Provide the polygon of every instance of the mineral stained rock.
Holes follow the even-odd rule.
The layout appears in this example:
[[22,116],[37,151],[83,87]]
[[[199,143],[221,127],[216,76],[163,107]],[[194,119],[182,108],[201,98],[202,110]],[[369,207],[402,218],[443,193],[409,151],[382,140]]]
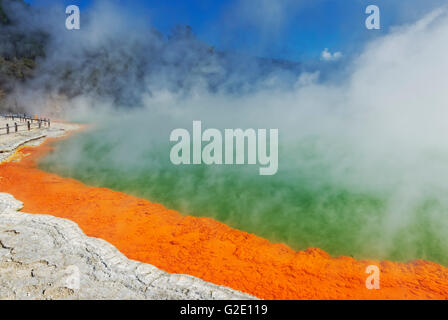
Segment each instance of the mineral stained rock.
[[212,284],[191,276],[167,273],[153,266],[128,259],[109,243],[100,239],[87,237],[75,223],[67,220],[47,215],[38,215],[19,212],[23,204],[8,194],[0,193],[0,299],[224,299],[254,299],[251,296],[225,287]]

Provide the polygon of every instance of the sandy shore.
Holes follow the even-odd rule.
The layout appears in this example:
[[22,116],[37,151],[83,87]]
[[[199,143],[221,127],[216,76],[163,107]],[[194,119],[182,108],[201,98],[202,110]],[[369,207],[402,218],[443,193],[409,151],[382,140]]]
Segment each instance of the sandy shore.
[[[103,240],[86,236],[74,222],[52,216],[19,212],[24,205],[10,194],[0,193],[0,299],[190,299],[253,299],[249,295],[221,286],[212,284],[191,276],[167,273],[151,265],[128,259],[113,246]],[[61,137],[69,131],[80,129],[77,125],[54,122],[51,129],[34,130],[8,135],[0,135],[0,156],[2,160],[17,161],[14,152],[20,146],[37,146],[49,137]]]

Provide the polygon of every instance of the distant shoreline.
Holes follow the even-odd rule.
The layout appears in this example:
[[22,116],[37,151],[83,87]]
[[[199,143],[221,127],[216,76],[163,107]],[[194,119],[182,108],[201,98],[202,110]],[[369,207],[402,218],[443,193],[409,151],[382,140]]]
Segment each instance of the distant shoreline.
[[[53,138],[66,136],[70,132],[81,129],[79,125],[66,123],[67,122],[54,121],[51,128],[46,128],[40,129],[34,128],[29,131],[21,131],[17,133],[12,132],[8,135],[4,135],[0,136],[0,163],[6,161],[16,152],[18,148],[29,145],[40,145],[47,138]],[[11,125],[12,121],[1,119],[0,122],[0,127],[7,123]]]

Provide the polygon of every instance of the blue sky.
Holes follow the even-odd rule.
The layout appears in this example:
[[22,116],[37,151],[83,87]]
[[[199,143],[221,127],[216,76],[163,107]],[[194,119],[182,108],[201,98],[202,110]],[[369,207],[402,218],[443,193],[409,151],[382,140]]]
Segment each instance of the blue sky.
[[[198,38],[211,44],[222,50],[231,50],[261,56],[294,60],[317,59],[326,47],[332,52],[340,51],[346,56],[360,49],[365,42],[372,38],[387,33],[392,26],[411,22],[423,14],[442,4],[444,0],[277,0],[130,0],[113,0],[128,10],[133,10],[138,17],[147,16],[148,22],[165,34],[169,33],[170,29],[177,25],[190,25]],[[381,10],[381,30],[368,30],[363,26],[366,18],[365,9],[370,4],[377,4]],[[95,0],[61,0],[65,5],[73,4],[80,5],[81,11],[88,10]],[[44,5],[49,0],[26,0],[33,5]]]

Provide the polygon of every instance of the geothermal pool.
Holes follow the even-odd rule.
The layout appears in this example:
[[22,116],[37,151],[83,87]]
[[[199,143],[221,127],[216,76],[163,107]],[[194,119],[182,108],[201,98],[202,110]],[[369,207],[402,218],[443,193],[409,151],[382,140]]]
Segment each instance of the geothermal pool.
[[[322,143],[311,138],[297,141],[293,147],[280,144],[279,156],[280,162],[278,174],[274,176],[258,176],[258,167],[200,166],[174,166],[169,159],[170,146],[146,135],[137,141],[129,140],[124,132],[115,132],[117,128],[104,127],[78,134],[68,139],[57,142],[55,150],[40,161],[39,165],[42,169],[67,177],[74,178],[93,186],[104,187],[138,196],[179,211],[186,215],[211,217],[235,228],[261,236],[273,242],[282,242],[297,250],[318,247],[335,256],[352,256],[358,259],[368,258],[401,261],[425,259],[448,266],[447,205],[438,193],[426,192],[407,204],[408,197],[399,197],[402,181],[390,175],[390,185],[377,182],[373,185],[361,179],[356,180],[351,172],[356,172],[361,168],[352,168],[349,161],[342,174],[336,167],[335,159],[340,159],[327,148],[322,148]],[[346,155],[350,148],[341,153]]]

